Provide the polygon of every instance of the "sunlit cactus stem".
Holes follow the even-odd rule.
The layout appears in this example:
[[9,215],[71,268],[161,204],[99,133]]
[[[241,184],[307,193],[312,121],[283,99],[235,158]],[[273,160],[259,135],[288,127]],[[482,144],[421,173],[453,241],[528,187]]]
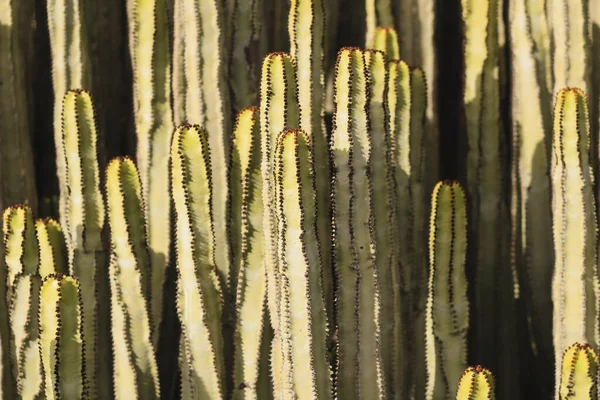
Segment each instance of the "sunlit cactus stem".
[[478,366],[466,368],[459,381],[456,397],[456,400],[495,400],[495,380],[493,374],[487,369],[479,365]]
[[43,220],[37,220],[35,223],[36,232],[39,248],[39,274],[42,279],[51,274],[68,272],[68,256],[64,234],[62,229],[58,222],[50,218]]
[[575,343],[566,350],[562,358],[562,365],[561,378],[559,390],[559,400],[598,400],[598,354],[592,347],[586,344]]
[[392,9],[392,2],[389,0],[366,0],[365,3],[366,25],[366,31],[365,44],[367,48],[373,48],[373,44],[375,39],[377,27],[382,26],[393,26],[394,23]]
[[375,31],[373,42],[370,46],[374,49],[382,51],[386,54],[388,60],[396,60],[400,59],[400,55],[398,39],[397,33],[393,27],[384,26],[382,27],[377,27]]
[[431,202],[432,206],[430,221],[429,244],[429,280],[426,321],[426,354],[427,370],[426,399],[446,399],[456,392],[459,379],[467,365],[467,336],[469,324],[469,304],[467,296],[467,281],[465,268],[467,247],[467,229],[466,198],[462,187],[456,182],[439,182],[434,189]]

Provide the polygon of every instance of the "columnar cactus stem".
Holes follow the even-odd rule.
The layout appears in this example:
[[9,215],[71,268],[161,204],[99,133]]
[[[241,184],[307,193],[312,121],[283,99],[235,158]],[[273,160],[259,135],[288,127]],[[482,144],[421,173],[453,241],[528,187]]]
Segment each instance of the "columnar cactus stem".
[[327,317],[323,296],[322,279],[323,274],[320,245],[317,226],[317,204],[311,147],[306,134],[300,130],[285,130],[279,137],[275,153],[275,163],[276,195],[278,230],[278,257],[281,275],[281,305],[282,331],[280,337],[290,343],[282,347],[290,353],[282,355],[291,363],[291,378],[294,398],[303,399],[330,399],[332,394],[331,377],[326,343],[328,334]]
[[72,250],[69,259],[70,272],[77,277],[82,288],[82,301],[83,313],[88,316],[82,323],[83,335],[86,341],[85,360],[86,374],[89,386],[89,396],[103,398],[111,397],[111,387],[103,383],[109,381],[111,374],[109,320],[109,307],[107,303],[99,300],[100,294],[109,291],[104,244],[102,238],[104,226],[104,202],[100,188],[100,175],[97,157],[95,116],[90,95],[84,91],[68,91],[63,100],[63,147],[65,151],[66,171],[66,185],[68,189],[66,227]]
[[264,246],[262,188],[259,114],[256,106],[245,110],[238,115],[234,132],[230,175],[230,188],[232,196],[232,218],[233,272],[237,271],[236,294],[236,324],[235,347],[234,386],[233,398],[237,400],[257,400],[269,385],[269,370],[261,370],[261,359],[268,357],[261,353],[261,345],[266,332],[265,328],[266,316],[265,312],[266,302],[266,279]]
[[86,398],[88,394],[84,364],[85,364],[84,355],[87,350],[83,343],[82,325],[83,319],[79,284],[76,278],[60,274],[46,276],[40,290],[39,324],[40,330],[40,344],[39,348],[44,376],[44,385],[45,397],[49,400],[56,400],[61,399],[72,400]]
[[373,227],[371,167],[372,163],[371,142],[369,135],[368,92],[363,51],[355,48],[345,48],[339,51],[336,67],[334,127],[330,143],[332,162],[334,170],[332,188],[333,214],[333,250],[335,274],[337,280],[336,307],[338,330],[338,362],[336,376],[336,391],[339,398],[349,399],[368,398],[385,398],[385,384],[380,343],[380,322],[379,313],[381,298],[379,278],[375,266],[375,234]]
[[576,342],[589,344],[596,348],[600,342],[598,314],[600,297],[599,289],[600,281],[598,276],[597,233],[598,229],[593,188],[593,176],[590,171],[590,144],[589,117],[585,94],[581,89],[564,89],[558,93],[554,114],[554,124],[552,154],[552,201],[555,266],[552,284],[552,298],[554,307],[553,326],[554,347],[556,366],[555,382],[560,383],[561,357],[569,345]]
[[461,376],[458,385],[456,400],[495,400],[495,383],[494,377],[489,370],[480,366],[476,366],[474,367],[468,367]]
[[426,350],[427,372],[426,399],[448,399],[456,392],[459,379],[467,365],[467,336],[469,324],[469,304],[467,296],[467,281],[465,268],[467,245],[467,231],[466,198],[461,186],[456,182],[439,182],[434,189],[431,202],[432,208],[430,220],[429,247],[429,284],[426,323]]
[[377,27],[375,33],[373,42],[371,45],[372,49],[383,51],[386,55],[388,60],[396,60],[400,59],[400,53],[399,48],[398,37],[396,32],[394,28],[390,27]]
[[366,34],[365,43],[367,48],[373,48],[377,27],[382,26],[392,26],[394,25],[391,0],[365,0],[366,22]]
[[223,381],[225,376],[223,356],[223,341],[221,332],[223,301],[218,274],[215,264],[215,250],[212,218],[212,204],[217,200],[212,197],[212,179],[208,135],[206,130],[195,125],[182,125],[175,131],[171,153],[172,196],[174,202],[176,215],[176,246],[178,279],[177,286],[177,306],[182,328],[181,346],[183,346],[182,371],[188,370],[182,377],[182,390],[190,394],[190,399],[221,399],[224,392]]
[[173,132],[173,118],[171,110],[171,67],[166,0],[127,0],[127,11],[129,30],[129,40],[134,86],[133,90],[135,127],[137,140],[137,163],[143,188],[148,226],[148,242],[150,251],[152,274],[152,299],[151,312],[153,324],[153,343],[157,346],[162,315],[165,270],[169,262],[169,253],[171,238],[171,208],[168,190],[170,184],[168,170],[170,145]]
[[133,161],[127,158],[111,160],[106,172],[106,192],[111,244],[110,280],[111,284],[112,327],[114,363],[114,374],[115,396],[124,398],[135,393],[138,398],[156,399],[160,398],[160,390],[158,384],[158,375],[154,348],[151,341],[151,328],[149,307],[152,296],[150,262],[147,251],[145,220],[143,210],[142,190],[137,170]]
[[3,226],[4,262],[6,270],[6,275],[5,288],[8,298],[12,298],[12,288],[14,284],[16,276],[22,274],[37,274],[39,265],[39,255],[38,242],[36,238],[35,224],[32,211],[29,207],[20,205],[7,208],[3,214]]
[[43,220],[37,220],[35,224],[36,234],[39,246],[39,274],[42,279],[51,274],[68,272],[68,256],[64,234],[58,222],[50,218]]
[[577,399],[586,400],[598,400],[598,356],[591,346],[584,344],[575,343],[566,350],[562,359],[562,371],[559,393],[559,400],[573,400]]
[[[177,125],[184,123],[200,124],[207,129],[211,152],[211,170],[215,182],[227,182],[227,167],[230,149],[230,128],[231,110],[229,102],[228,73],[228,63],[226,59],[225,40],[225,25],[223,14],[222,0],[175,0],[174,24],[182,27],[178,33],[183,35],[183,39],[175,38],[176,41],[180,40],[183,47],[182,52],[175,52],[174,67],[184,79],[185,84],[175,89],[174,95],[175,109],[185,110],[183,114],[174,120]],[[226,296],[230,292],[227,287],[230,271],[230,253],[227,229],[227,218],[228,188],[227,184],[218,184],[212,189],[214,201],[212,207],[215,241],[215,261]]]

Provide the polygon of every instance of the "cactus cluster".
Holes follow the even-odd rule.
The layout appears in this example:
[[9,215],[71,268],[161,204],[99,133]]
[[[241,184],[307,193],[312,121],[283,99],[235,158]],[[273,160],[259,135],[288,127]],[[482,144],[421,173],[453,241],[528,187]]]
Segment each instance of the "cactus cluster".
[[[81,0],[0,0],[0,204],[3,236],[0,270],[0,397],[7,399],[272,399],[512,399],[598,399],[600,335],[599,213],[599,131],[600,9],[594,0],[461,0],[455,14],[433,0],[126,0],[111,13],[93,14],[102,8]],[[129,46],[115,63],[127,70],[130,110],[122,110],[133,131],[115,134],[134,139],[137,147],[113,157],[114,126],[101,79],[111,79],[99,62],[118,38]],[[47,29],[49,101],[41,101],[32,37]],[[50,166],[41,161],[38,128],[52,137],[55,159]],[[441,30],[448,20],[457,27],[456,55],[442,46]],[[444,91],[450,68],[460,68],[455,90]],[[47,193],[43,170],[55,171],[57,186]],[[124,34],[104,41],[103,18],[115,18],[107,35]],[[49,127],[38,127],[42,109],[47,109]],[[348,35],[348,20],[363,27]],[[442,122],[456,119],[456,133]]]

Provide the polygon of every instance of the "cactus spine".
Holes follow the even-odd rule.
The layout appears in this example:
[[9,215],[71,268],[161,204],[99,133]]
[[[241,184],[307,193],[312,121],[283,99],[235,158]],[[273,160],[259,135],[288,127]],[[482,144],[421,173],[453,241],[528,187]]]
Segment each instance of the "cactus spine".
[[562,374],[559,391],[559,399],[562,400],[594,400],[598,399],[598,355],[589,345],[583,344],[575,343],[566,350],[562,359]]
[[110,279],[111,287],[112,326],[114,364],[114,374],[115,396],[125,397],[133,393],[144,399],[159,398],[158,376],[154,348],[151,341],[151,326],[148,306],[151,298],[151,277],[150,262],[147,252],[145,219],[143,212],[142,190],[137,170],[134,163],[128,158],[111,160],[106,172],[106,191],[111,243]]
[[552,203],[555,258],[555,269],[552,285],[552,298],[554,307],[553,328],[557,388],[560,381],[561,358],[568,345],[577,342],[590,344],[593,348],[599,345],[598,313],[600,296],[598,292],[599,281],[597,262],[597,227],[592,175],[590,169],[590,139],[588,110],[584,91],[577,89],[565,89],[559,92],[555,105],[552,150]]
[[204,129],[194,125],[182,125],[175,131],[171,153],[172,194],[176,215],[176,234],[177,268],[178,273],[177,306],[182,328],[181,346],[183,350],[182,371],[182,391],[188,394],[190,399],[222,399],[224,374],[223,357],[223,344],[221,332],[222,314],[222,298],[220,284],[215,264],[215,251],[212,219],[211,214],[213,201],[210,156],[207,133]]
[[338,328],[338,362],[336,374],[337,396],[346,399],[369,398],[385,398],[385,388],[380,341],[380,290],[375,262],[374,246],[375,236],[372,224],[372,184],[370,176],[371,160],[371,143],[369,135],[368,93],[363,52],[355,48],[343,48],[338,54],[336,66],[334,102],[335,102],[334,127],[330,143],[330,149],[334,171],[332,187],[333,215],[333,254],[337,281],[336,308]]
[[460,185],[456,182],[440,182],[435,186],[432,198],[432,208],[430,220],[429,253],[429,281],[426,323],[426,350],[427,372],[426,399],[446,399],[456,392],[459,379],[467,365],[467,336],[469,324],[469,304],[467,296],[467,282],[465,270],[467,243],[466,197]]
[[61,274],[45,277],[40,290],[40,309],[39,314],[40,336],[40,344],[39,348],[44,374],[44,388],[46,398],[50,400],[60,399],[71,400],[80,399],[89,395],[85,374],[84,346],[82,335],[82,323],[83,319],[79,284],[76,278]]
[[68,266],[68,256],[64,234],[59,224],[50,218],[45,220],[38,220],[35,222],[36,234],[39,246],[39,274],[42,279],[51,274],[62,273],[66,273]]
[[480,366],[476,366],[474,367],[468,367],[464,372],[460,378],[458,385],[456,400],[495,400],[495,386],[494,377],[489,370]]
[[315,186],[311,146],[305,133],[300,130],[285,130],[279,137],[275,152],[275,170],[278,231],[278,262],[282,279],[280,297],[281,306],[282,330],[281,335],[282,341],[289,341],[282,348],[290,354],[283,353],[284,360],[290,363],[292,387],[295,394],[290,398],[307,399],[327,399],[331,397],[331,377],[326,349],[327,331],[327,317],[323,296],[322,279],[323,275],[320,244],[316,225],[318,209],[316,203]]
[[133,90],[135,130],[137,139],[137,164],[143,188],[148,226],[148,241],[151,259],[152,279],[152,303],[151,310],[153,325],[153,343],[157,345],[160,324],[162,317],[164,272],[169,260],[169,254],[171,231],[168,164],[169,152],[173,130],[170,82],[171,78],[168,25],[166,7],[166,0],[127,0],[127,13],[129,29],[129,40],[134,86]]

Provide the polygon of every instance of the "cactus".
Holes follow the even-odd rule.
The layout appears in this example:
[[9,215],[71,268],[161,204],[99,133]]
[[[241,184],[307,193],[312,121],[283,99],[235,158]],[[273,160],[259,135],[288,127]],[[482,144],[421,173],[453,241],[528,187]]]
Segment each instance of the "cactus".
[[68,256],[64,234],[60,225],[54,220],[50,218],[43,220],[37,220],[35,223],[36,234],[39,246],[39,274],[42,279],[49,275],[59,273],[66,273],[68,266]]
[[187,373],[182,375],[182,391],[189,394],[190,398],[199,399],[203,398],[214,399],[221,398],[224,389],[223,342],[221,333],[222,311],[222,295],[218,275],[215,264],[215,250],[212,218],[212,180],[209,147],[207,133],[204,129],[194,125],[183,125],[178,128],[174,135],[171,152],[172,197],[176,214],[176,245],[178,280],[177,287],[177,306],[182,329],[181,345],[183,349],[182,368],[187,369]]
[[145,219],[143,212],[142,190],[137,170],[134,163],[128,158],[112,160],[107,167],[106,176],[107,216],[110,229],[111,251],[110,273],[115,396],[125,397],[133,393],[144,399],[159,398],[158,376],[154,348],[151,341],[151,328],[149,308],[152,296],[150,260],[147,252]]
[[398,43],[398,37],[396,32],[393,28],[389,27],[377,27],[375,31],[374,38],[373,42],[371,46],[373,49],[383,51],[386,55],[389,60],[396,60],[400,59],[400,53]]
[[430,261],[426,324],[426,344],[427,382],[425,399],[446,399],[456,392],[459,379],[467,365],[467,335],[469,324],[469,302],[467,296],[467,282],[465,269],[467,246],[467,232],[466,199],[464,192],[458,182],[438,182],[432,196],[432,208],[430,220],[429,259]]
[[598,355],[589,345],[583,344],[575,343],[566,350],[562,359],[562,373],[559,391],[559,400],[575,399],[588,400],[598,399]]
[[600,294],[598,288],[600,284],[597,266],[597,225],[593,186],[593,176],[590,171],[590,144],[589,119],[585,93],[579,89],[563,89],[558,95],[555,106],[551,170],[553,227],[555,256],[555,271],[552,283],[554,353],[556,364],[556,383],[560,382],[561,358],[568,345],[576,342],[588,343],[593,347],[599,346],[599,333],[598,314]]
[[280,267],[281,281],[280,304],[282,320],[279,335],[283,341],[289,342],[282,346],[284,361],[290,363],[290,378],[293,390],[292,398],[307,399],[311,398],[326,399],[330,398],[332,393],[330,378],[331,376],[326,349],[327,329],[327,317],[323,295],[322,281],[323,271],[320,245],[316,223],[319,210],[316,206],[315,184],[311,146],[305,133],[300,130],[286,130],[279,136],[275,152],[274,162],[278,229],[278,263]]
[[48,400],[63,399],[67,400],[84,398],[89,394],[84,367],[86,346],[83,342],[82,324],[83,320],[80,289],[77,279],[67,275],[57,274],[47,276],[43,281],[40,291],[39,326],[40,330],[40,344],[39,348],[44,376],[44,388],[45,396]]
[[160,324],[162,319],[163,295],[163,286],[165,278],[165,269],[169,261],[171,233],[168,162],[173,128],[171,104],[169,42],[166,0],[127,0],[127,12],[129,31],[129,40],[134,86],[133,90],[135,130],[137,139],[137,162],[147,209],[148,239],[151,261],[153,295],[151,309],[153,325],[153,343],[157,345]]
[[478,365],[474,367],[468,367],[464,372],[460,378],[458,385],[456,400],[495,400],[495,386],[494,377],[488,369]]
[[65,151],[66,186],[68,193],[66,208],[66,230],[70,243],[69,270],[79,281],[81,288],[83,314],[88,316],[82,323],[82,334],[86,341],[85,358],[86,375],[90,397],[111,398],[111,388],[99,383],[110,379],[110,340],[109,333],[110,321],[109,308],[105,301],[99,301],[101,293],[108,292],[108,278],[104,245],[102,237],[104,226],[104,202],[100,188],[100,175],[97,156],[95,116],[91,97],[86,91],[68,91],[63,100],[63,124],[62,147]]
[[391,0],[365,0],[366,26],[366,34],[365,43],[367,48],[372,48],[375,41],[377,27],[382,26],[393,26],[393,18]]
[[368,132],[368,92],[363,51],[355,48],[345,48],[339,51],[336,65],[334,126],[330,141],[330,149],[334,171],[332,186],[333,220],[333,251],[335,274],[337,278],[336,307],[338,330],[338,363],[335,375],[337,397],[346,399],[369,398],[385,398],[385,385],[380,344],[380,320],[379,316],[381,297],[379,279],[375,265],[374,244],[376,240],[372,225],[372,183],[370,179],[371,157],[371,142]]

